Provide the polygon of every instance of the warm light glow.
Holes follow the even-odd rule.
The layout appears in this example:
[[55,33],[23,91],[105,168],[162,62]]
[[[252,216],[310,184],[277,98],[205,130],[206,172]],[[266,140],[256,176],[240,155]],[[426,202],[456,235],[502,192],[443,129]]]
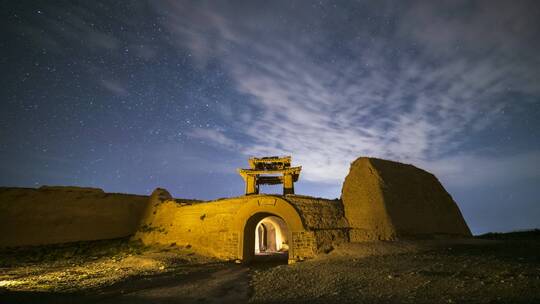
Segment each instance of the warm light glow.
[[24,283],[25,282],[14,280],[0,280],[0,287],[7,287],[19,285]]
[[280,218],[276,216],[268,216],[260,221],[256,226],[255,233],[255,254],[279,252],[282,251],[288,251],[288,229],[286,223]]

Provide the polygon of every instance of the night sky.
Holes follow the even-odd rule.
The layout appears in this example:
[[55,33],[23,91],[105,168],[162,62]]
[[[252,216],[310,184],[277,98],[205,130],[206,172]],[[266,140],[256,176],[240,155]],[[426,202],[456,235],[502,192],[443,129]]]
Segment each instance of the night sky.
[[[359,156],[374,156],[413,164],[436,174],[459,205],[473,232],[502,231],[540,227],[540,2],[536,1],[413,1],[282,1],[147,1],[0,1],[1,26],[0,55],[1,74],[0,149],[0,186],[38,187],[44,185],[71,185],[103,188],[107,192],[149,194],[156,186],[168,189],[175,197],[207,199],[243,195],[244,183],[235,168],[247,166],[248,156],[292,155],[294,165],[304,166],[296,193],[331,198],[340,197],[341,185],[351,162]],[[262,188],[264,192],[280,192],[280,186]]]

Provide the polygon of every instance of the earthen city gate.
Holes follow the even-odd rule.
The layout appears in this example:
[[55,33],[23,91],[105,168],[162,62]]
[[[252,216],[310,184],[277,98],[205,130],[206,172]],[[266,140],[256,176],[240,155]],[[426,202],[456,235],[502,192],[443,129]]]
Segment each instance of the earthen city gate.
[[[190,247],[200,253],[226,259],[235,259],[245,261],[250,261],[258,254],[276,254],[283,255],[288,252],[289,262],[313,256],[315,252],[314,232],[307,229],[303,222],[301,212],[283,197],[268,195],[252,195],[209,202],[189,203],[179,202],[169,197],[165,190],[159,189],[163,192],[153,194],[150,200],[152,204],[145,216],[145,222],[134,237],[146,243],[173,243]],[[267,237],[260,234],[259,227],[265,225],[272,229],[274,239],[272,248],[265,248],[263,240]]]
[[286,226],[284,239],[288,242],[288,250],[289,260],[291,261],[304,256],[307,250],[312,253],[312,248],[305,248],[306,242],[302,242],[302,237],[308,233],[304,227],[300,216],[290,203],[282,199],[275,197],[262,197],[250,199],[239,209],[231,226],[231,230],[239,233],[238,244],[239,260],[248,261],[252,260],[255,254],[256,243],[255,242],[257,232],[256,228],[259,223],[269,216],[275,216],[283,220]]

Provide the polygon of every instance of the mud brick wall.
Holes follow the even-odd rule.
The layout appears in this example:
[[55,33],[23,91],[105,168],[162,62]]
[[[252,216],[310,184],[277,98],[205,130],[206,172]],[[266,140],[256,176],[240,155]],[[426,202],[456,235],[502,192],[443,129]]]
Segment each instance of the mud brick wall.
[[[199,253],[228,260],[242,258],[244,253],[245,233],[252,233],[254,238],[255,231],[245,231],[248,222],[253,216],[283,215],[291,234],[291,241],[289,249],[290,258],[304,258],[314,256],[317,250],[317,242],[314,231],[308,231],[303,223],[302,218],[310,218],[313,224],[322,215],[308,215],[307,213],[318,210],[317,206],[295,209],[289,201],[282,196],[262,195],[252,195],[206,202],[172,199],[166,190],[161,189],[155,191],[150,198],[150,202],[137,231],[133,238],[147,243],[174,244],[181,246],[189,246]],[[308,204],[307,200],[298,204]]]
[[342,190],[342,200],[346,217],[350,225],[350,241],[377,240],[389,240],[401,238],[409,238],[439,236],[448,236],[467,237],[472,235],[456,203],[433,174],[411,165],[380,159],[361,157],[352,163],[350,171],[344,182]]
[[315,239],[315,251],[318,252],[326,250],[334,245],[349,241],[349,224],[345,216],[344,208],[342,202],[336,199],[332,200],[299,195],[286,195],[284,198],[291,203],[294,207],[298,209],[308,230],[312,231]]
[[225,259],[235,259],[238,252],[238,234],[228,230],[236,212],[241,206],[241,200],[206,202],[166,199],[161,201],[155,200],[151,201],[150,209],[133,239],[139,239],[145,243],[175,244],[179,246],[188,246],[200,253]]
[[0,246],[6,247],[36,245],[126,237],[133,234],[137,228],[148,201],[148,196],[111,193],[105,193],[102,189],[92,188],[66,187],[44,187],[38,189],[30,188],[0,188]]
[[296,259],[302,259],[311,257],[315,255],[316,249],[316,244],[314,232],[310,231],[306,231],[302,232],[292,232],[292,243],[294,247],[293,258]]

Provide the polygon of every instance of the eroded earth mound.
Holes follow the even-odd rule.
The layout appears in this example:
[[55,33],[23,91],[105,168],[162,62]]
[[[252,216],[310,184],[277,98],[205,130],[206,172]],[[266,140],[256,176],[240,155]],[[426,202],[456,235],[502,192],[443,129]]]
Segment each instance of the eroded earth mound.
[[342,190],[342,200],[345,211],[345,215],[350,225],[350,241],[377,240],[389,240],[405,237],[462,236],[471,236],[471,233],[456,203],[434,175],[428,172],[411,165],[374,158],[361,157],[352,163],[350,171],[344,182]]

